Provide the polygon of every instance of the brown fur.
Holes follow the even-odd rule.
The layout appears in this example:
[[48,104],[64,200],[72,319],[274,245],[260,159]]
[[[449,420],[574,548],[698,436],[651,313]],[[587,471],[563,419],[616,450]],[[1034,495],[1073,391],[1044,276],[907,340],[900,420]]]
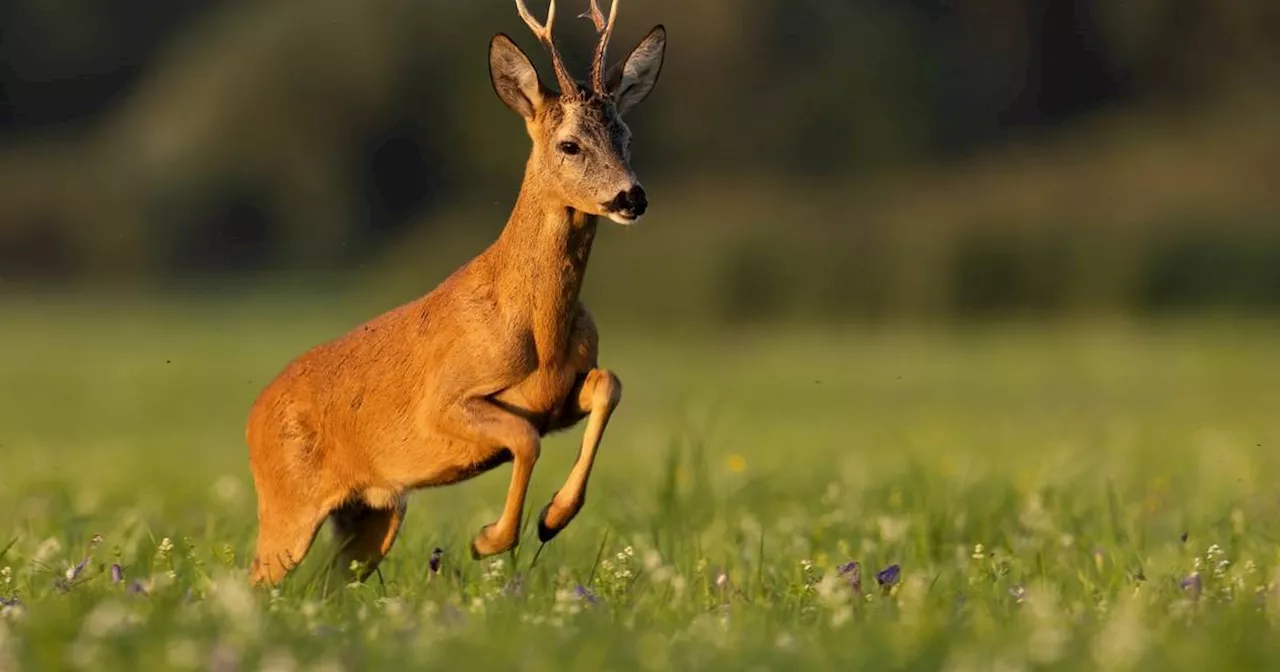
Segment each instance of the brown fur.
[[[637,184],[628,157],[629,134],[619,115],[649,93],[660,69],[665,33],[659,26],[634,50],[607,93],[578,86],[558,96],[544,86],[524,53],[503,35],[494,36],[490,52],[491,76],[500,99],[524,118],[533,145],[516,203],[500,238],[424,296],[392,310],[296,358],[265,388],[250,411],[246,433],[258,501],[259,535],[251,573],[254,583],[277,584],[306,554],[322,522],[330,517],[343,544],[336,568],[343,572],[358,560],[366,577],[392,547],[404,516],[406,495],[417,488],[453,484],[512,461],[513,472],[502,515],[473,539],[472,552],[478,559],[516,546],[528,483],[544,435],[588,419],[580,455],[565,483],[539,515],[539,538],[547,542],[581,510],[596,448],[622,393],[618,378],[597,364],[598,336],[593,319],[578,299],[600,215],[611,215],[610,199]],[[560,149],[569,140],[582,149],[571,157]]]

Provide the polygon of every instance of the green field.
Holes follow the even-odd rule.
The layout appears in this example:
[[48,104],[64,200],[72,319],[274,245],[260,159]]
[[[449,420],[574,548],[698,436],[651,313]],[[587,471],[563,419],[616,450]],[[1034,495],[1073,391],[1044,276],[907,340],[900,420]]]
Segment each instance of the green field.
[[[386,306],[167,303],[154,305],[12,302],[0,312],[0,598],[0,670],[367,670],[431,668],[553,670],[830,669],[1259,669],[1280,667],[1280,383],[1280,331],[1274,325],[1229,323],[1146,326],[729,330],[678,337],[662,327],[623,328],[602,320],[604,364],[619,373],[627,392],[607,435],[583,513],[537,558],[531,521],[519,551],[498,561],[472,562],[465,549],[474,532],[497,515],[510,471],[505,466],[465,484],[416,494],[401,538],[376,578],[363,585],[324,587],[326,540],[278,593],[253,593],[244,582],[254,531],[254,502],[242,432],[246,411],[256,392],[291,356]],[[562,481],[576,453],[581,427],[548,440],[529,495],[534,513]],[[858,561],[860,587],[839,569]],[[435,547],[444,549],[439,573],[428,566]]]

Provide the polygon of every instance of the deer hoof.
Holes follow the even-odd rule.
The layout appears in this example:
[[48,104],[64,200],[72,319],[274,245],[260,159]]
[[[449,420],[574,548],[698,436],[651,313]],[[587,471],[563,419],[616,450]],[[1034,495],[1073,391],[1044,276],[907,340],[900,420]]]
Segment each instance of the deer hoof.
[[514,547],[518,541],[514,534],[508,539],[504,539],[499,535],[495,534],[493,525],[488,525],[483,528],[470,544],[470,552],[473,559],[477,560],[504,552]]
[[537,523],[537,534],[540,542],[545,544],[555,537],[562,528],[552,528],[546,524],[547,516],[552,505],[550,501],[540,512]]

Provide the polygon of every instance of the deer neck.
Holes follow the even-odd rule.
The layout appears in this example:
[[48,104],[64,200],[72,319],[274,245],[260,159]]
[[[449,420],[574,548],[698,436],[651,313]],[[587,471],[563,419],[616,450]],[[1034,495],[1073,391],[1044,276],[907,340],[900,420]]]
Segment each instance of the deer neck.
[[549,190],[536,188],[526,176],[512,213],[495,246],[497,252],[500,300],[509,319],[524,321],[532,328],[540,359],[546,362],[564,354],[597,227],[597,217],[568,207]]

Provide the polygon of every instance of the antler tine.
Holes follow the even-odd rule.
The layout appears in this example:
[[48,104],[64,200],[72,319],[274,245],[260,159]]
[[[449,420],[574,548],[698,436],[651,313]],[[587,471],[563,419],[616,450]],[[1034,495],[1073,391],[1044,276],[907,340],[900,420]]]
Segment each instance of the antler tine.
[[591,74],[593,88],[597,94],[606,95],[605,74],[605,62],[607,47],[612,33],[616,18],[618,6],[618,0],[613,0],[607,21],[599,7],[596,0],[590,0],[590,5],[591,18],[600,37],[594,55]]
[[578,16],[581,18],[585,18],[589,17],[593,22],[597,33],[601,32],[605,26],[605,18],[598,6],[596,0],[591,0],[590,5],[589,12]]
[[545,24],[539,22],[531,15],[524,0],[515,0],[518,14],[547,50],[551,58],[554,71],[562,93],[574,96],[577,92],[577,84],[566,68],[554,43],[552,32],[556,10],[555,0],[550,1]]

